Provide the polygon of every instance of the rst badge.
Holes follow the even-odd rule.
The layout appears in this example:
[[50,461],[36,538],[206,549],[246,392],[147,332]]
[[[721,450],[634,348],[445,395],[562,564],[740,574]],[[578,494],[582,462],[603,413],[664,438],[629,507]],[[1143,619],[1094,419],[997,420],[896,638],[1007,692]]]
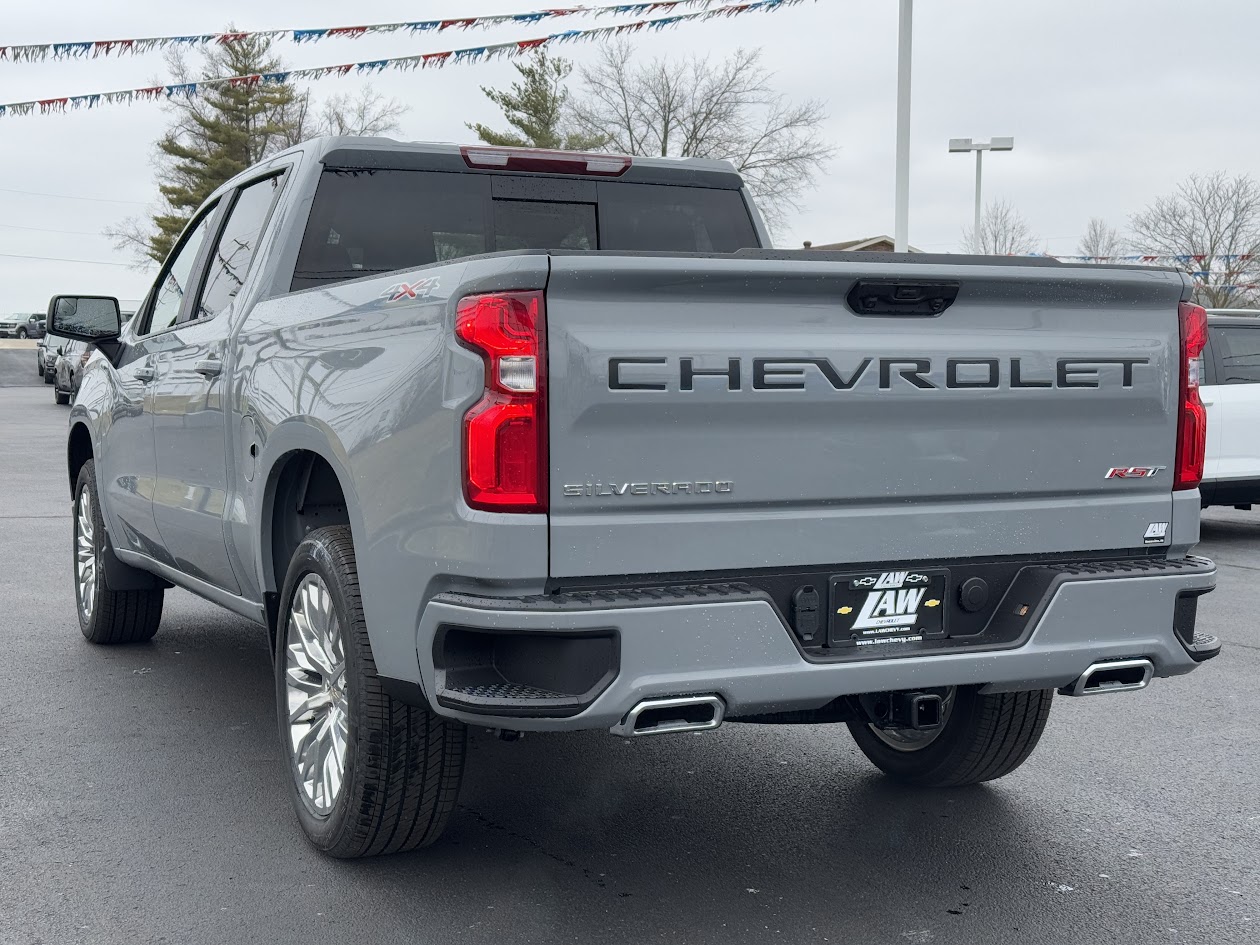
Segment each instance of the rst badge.
[[1168,467],[1164,466],[1133,466],[1131,467],[1114,467],[1107,469],[1104,479],[1123,479],[1152,478]]

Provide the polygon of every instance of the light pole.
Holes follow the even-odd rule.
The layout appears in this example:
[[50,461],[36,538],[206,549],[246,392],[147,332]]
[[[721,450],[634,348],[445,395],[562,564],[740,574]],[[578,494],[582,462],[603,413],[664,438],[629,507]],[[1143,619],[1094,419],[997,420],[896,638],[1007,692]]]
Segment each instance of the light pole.
[[975,152],[976,156],[975,215],[973,238],[978,240],[980,236],[982,216],[982,156],[985,151],[1012,151],[1014,146],[1013,137],[994,137],[988,142],[974,142],[969,138],[949,139],[949,153]]
[[899,14],[898,45],[897,112],[895,176],[894,251],[899,252],[908,252],[909,151],[910,140],[912,30],[913,0],[900,0]]

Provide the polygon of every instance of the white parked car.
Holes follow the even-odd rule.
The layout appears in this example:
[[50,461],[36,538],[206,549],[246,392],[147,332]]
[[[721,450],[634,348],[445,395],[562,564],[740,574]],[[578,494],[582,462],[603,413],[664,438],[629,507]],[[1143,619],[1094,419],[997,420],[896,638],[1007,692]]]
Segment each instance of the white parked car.
[[1224,310],[1209,310],[1209,341],[1204,353],[1205,382],[1199,389],[1208,414],[1206,458],[1201,491],[1203,505],[1230,505],[1246,508],[1260,503],[1260,310]]

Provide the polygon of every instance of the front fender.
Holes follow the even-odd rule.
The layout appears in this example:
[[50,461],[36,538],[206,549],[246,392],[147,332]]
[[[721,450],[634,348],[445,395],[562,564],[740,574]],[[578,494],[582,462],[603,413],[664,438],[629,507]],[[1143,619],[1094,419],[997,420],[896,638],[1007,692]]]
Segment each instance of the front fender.
[[[108,412],[111,384],[106,374],[109,369],[90,365],[84,372],[79,390],[71,405],[67,434],[66,455],[70,494],[73,500],[79,470],[86,460],[100,456],[100,418]],[[107,529],[112,530],[112,523],[102,502],[102,513],[105,517]],[[86,435],[88,448],[85,456],[80,437]],[[77,435],[78,428],[85,432]]]
[[142,400],[128,406],[128,398],[124,396],[117,371],[103,355],[98,353],[86,365],[80,377],[80,385],[71,404],[66,455],[69,486],[72,498],[79,470],[88,459],[96,460],[99,501],[107,532],[111,535],[122,535],[123,529],[109,501],[109,489],[103,486],[121,471],[115,467],[123,458],[112,454],[107,446],[115,417],[142,409]]

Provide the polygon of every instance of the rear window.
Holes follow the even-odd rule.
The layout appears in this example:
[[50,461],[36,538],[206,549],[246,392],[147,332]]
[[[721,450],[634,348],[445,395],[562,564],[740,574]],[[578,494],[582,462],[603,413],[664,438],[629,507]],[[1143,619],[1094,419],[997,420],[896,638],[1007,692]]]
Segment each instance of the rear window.
[[322,175],[295,268],[292,290],[495,251],[533,249],[701,252],[724,253],[757,246],[757,236],[739,191],[664,185],[599,181],[594,202],[513,199],[492,196],[492,175],[400,170],[327,170]]

